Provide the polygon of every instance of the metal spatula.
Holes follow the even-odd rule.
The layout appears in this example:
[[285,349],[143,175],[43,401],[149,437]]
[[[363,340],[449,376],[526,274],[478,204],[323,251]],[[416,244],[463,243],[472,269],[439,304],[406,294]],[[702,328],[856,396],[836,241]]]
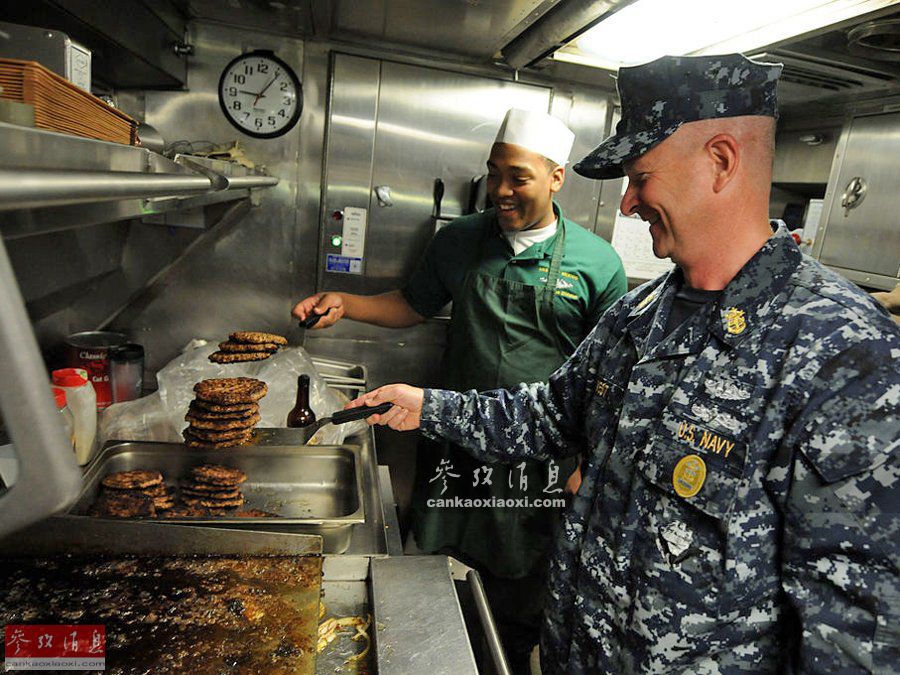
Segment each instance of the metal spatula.
[[390,410],[393,405],[392,403],[384,403],[377,406],[370,407],[366,406],[338,411],[329,416],[318,420],[314,423],[306,427],[300,429],[304,443],[308,443],[316,433],[323,427],[329,424],[338,425],[366,418],[373,415],[385,413]]

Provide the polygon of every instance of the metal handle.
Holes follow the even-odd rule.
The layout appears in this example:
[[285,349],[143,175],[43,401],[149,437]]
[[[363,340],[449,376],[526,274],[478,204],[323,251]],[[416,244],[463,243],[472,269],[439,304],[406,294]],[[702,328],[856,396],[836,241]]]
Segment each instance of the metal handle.
[[467,573],[466,578],[470,585],[485,637],[497,675],[511,675],[511,673],[493,616],[491,612],[479,573],[475,570],[471,570]]
[[364,406],[341,411],[334,413],[331,417],[331,423],[337,425],[366,418],[372,415],[387,413],[393,407],[393,403],[384,403],[377,406],[370,407]]
[[867,182],[861,177],[854,177],[847,185],[841,199],[841,205],[845,210],[845,216],[848,214],[849,210],[860,205],[866,196],[867,188]]
[[19,463],[18,481],[0,498],[0,536],[11,533],[63,509],[78,497],[82,484],[82,477],[70,441],[67,437],[52,399],[46,370],[2,238],[0,238],[0,351],[0,382],[0,409],[10,434]]
[[325,313],[321,314],[313,314],[309,316],[305,319],[300,322],[300,326],[306,329],[310,329],[318,323],[320,319],[328,314],[332,308],[329,308]]
[[433,212],[432,214],[433,218],[437,219],[441,217],[442,200],[444,195],[445,187],[443,180],[440,178],[436,178],[434,182],[433,193]]

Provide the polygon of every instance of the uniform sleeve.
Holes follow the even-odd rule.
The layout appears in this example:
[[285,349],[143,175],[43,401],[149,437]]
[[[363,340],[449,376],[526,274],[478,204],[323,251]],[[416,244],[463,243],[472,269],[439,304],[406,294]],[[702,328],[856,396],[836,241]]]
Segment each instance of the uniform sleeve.
[[900,377],[891,358],[873,360],[870,353],[859,350],[843,354],[819,374],[821,393],[809,400],[794,454],[793,479],[785,507],[783,566],[783,585],[801,620],[801,642],[796,662],[802,672],[897,672],[900,656],[900,468]]
[[596,350],[602,349],[600,333],[608,333],[608,327],[600,327],[580,345],[574,354],[544,383],[521,384],[514,388],[480,393],[474,391],[460,392],[426,389],[421,419],[421,429],[426,435],[436,439],[445,438],[466,448],[477,458],[488,461],[513,461],[529,458],[541,459],[570,457],[584,451],[585,440],[584,427],[585,408],[596,381],[596,372],[592,365]]
[[441,272],[442,265],[452,253],[452,243],[450,239],[448,229],[444,228],[434,235],[428,246],[419,264],[401,291],[402,295],[413,309],[422,316],[431,317],[438,313],[452,298],[449,290],[443,280]]

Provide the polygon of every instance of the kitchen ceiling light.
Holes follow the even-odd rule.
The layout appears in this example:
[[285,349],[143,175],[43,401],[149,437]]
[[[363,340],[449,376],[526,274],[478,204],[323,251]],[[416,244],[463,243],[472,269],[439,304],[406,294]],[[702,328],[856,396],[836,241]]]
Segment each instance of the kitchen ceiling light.
[[638,0],[599,23],[553,55],[558,60],[612,70],[625,66],[648,62],[664,55],[699,55],[750,51],[897,4],[900,0],[756,0],[749,2],[742,0]]

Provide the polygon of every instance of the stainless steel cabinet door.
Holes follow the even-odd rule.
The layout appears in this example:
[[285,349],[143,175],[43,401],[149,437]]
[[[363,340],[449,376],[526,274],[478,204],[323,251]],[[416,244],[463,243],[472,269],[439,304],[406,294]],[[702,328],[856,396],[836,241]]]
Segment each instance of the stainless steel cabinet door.
[[[550,110],[551,92],[549,88],[337,53],[334,62],[326,166],[325,200],[320,288],[371,294],[397,288],[405,282],[434,232],[432,195],[435,178],[442,178],[446,187],[441,209],[444,214],[460,214],[468,200],[470,180],[484,171],[491,145],[507,109],[514,107]],[[349,206],[368,209],[364,262],[361,275],[327,272],[324,268],[327,253],[340,254],[340,246],[331,239],[342,231],[340,220],[331,216]],[[375,187],[390,187],[390,206],[380,204]]]
[[[900,113],[856,117],[849,121],[838,144],[837,161],[841,163],[832,172],[833,183],[828,186],[828,210],[825,228],[819,232],[820,244],[819,258],[823,263],[840,269],[861,272],[873,275],[867,285],[892,287],[891,278],[897,277],[900,264],[900,156]],[[866,284],[866,277],[850,274],[855,281]],[[876,276],[888,277],[879,281]]]

